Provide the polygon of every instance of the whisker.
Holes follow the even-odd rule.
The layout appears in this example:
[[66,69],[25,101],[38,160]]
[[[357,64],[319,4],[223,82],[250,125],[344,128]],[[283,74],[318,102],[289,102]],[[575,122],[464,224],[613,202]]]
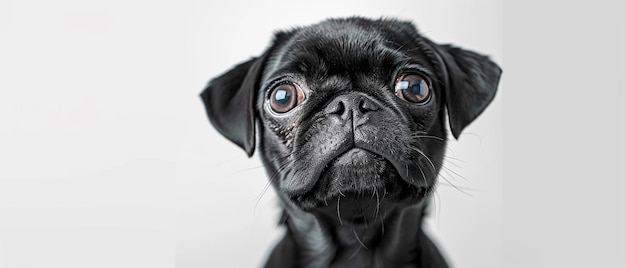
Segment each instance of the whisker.
[[284,156],[280,155],[278,155],[272,159],[268,160],[266,164],[264,163],[261,164],[261,165],[238,169],[238,172],[254,170],[256,169],[268,167],[270,165],[274,164],[274,162],[279,160],[280,158],[284,158],[282,159],[289,157],[289,155]]
[[471,181],[467,178],[463,176],[449,168],[445,166],[442,166],[445,171],[450,175],[449,173],[451,172],[453,174],[461,178],[467,182]]
[[376,187],[374,193],[375,191],[375,195],[376,193],[377,203],[374,216],[376,219],[378,216],[378,215],[380,208],[380,204],[381,206],[378,190]]
[[387,194],[387,190],[385,187],[383,190],[383,196],[381,200],[381,202],[384,201],[385,198]]
[[473,197],[473,194],[471,194],[461,188],[462,187],[457,186],[449,181],[446,177],[440,174],[440,177],[444,179],[448,184],[442,183],[440,182],[439,184],[443,186],[450,186],[454,188],[464,194],[468,196]]
[[433,174],[436,174],[437,171],[433,163],[429,157],[419,149],[413,146],[410,148],[422,155],[429,163],[433,171]]
[[368,248],[361,240],[358,235],[355,229],[353,227],[353,234],[354,234],[356,239],[362,247],[366,249],[367,250]]
[[450,157],[444,156],[445,161],[446,159],[445,163],[448,163],[458,168],[462,169],[464,167],[450,160],[456,160],[461,162],[463,163],[465,162],[459,159],[455,159]]
[[264,164],[256,166],[255,166],[244,168],[242,168],[238,170],[239,172],[248,171],[254,170],[266,167],[266,165],[262,165]]
[[338,191],[340,195],[345,197],[346,195],[345,194],[340,191],[342,190],[338,190]]
[[359,253],[361,249],[361,247],[360,247],[356,249],[349,258],[350,259],[352,259],[357,256],[358,252]]
[[459,158],[453,157],[455,156],[444,155],[445,158],[448,159],[457,161],[462,163],[466,163],[465,161]]
[[279,167],[276,172],[272,175],[264,187],[257,199],[258,199],[259,201],[269,188],[273,182],[280,174],[283,171],[290,166],[289,163],[284,163],[283,165],[279,166]]
[[[451,156],[456,156],[455,152],[453,151],[455,150],[451,150],[453,149],[449,147],[451,146],[446,146],[446,151],[449,152],[451,152],[449,153],[453,155]],[[446,153],[446,156],[456,160],[462,161],[462,160],[448,156],[448,153]]]
[[428,181],[427,183],[426,177],[423,171],[420,166],[421,165],[417,165],[418,169],[419,169],[422,176],[424,182],[426,186],[427,189],[429,186]]
[[287,162],[280,166],[279,167],[276,172],[272,175],[256,199],[256,202],[254,210],[256,211],[257,208],[262,198],[268,190],[274,181],[276,179],[279,177],[280,173],[290,166],[291,163],[288,160]]
[[339,195],[338,197],[337,204],[337,208],[336,206],[337,212],[337,213],[340,224],[341,225],[343,226],[343,222],[341,217],[340,208],[340,200],[342,195]]
[[[410,146],[410,149],[417,152],[425,158],[429,163],[433,171],[433,174],[437,176],[436,171],[437,171],[434,164],[430,158],[423,152],[418,148],[414,146]],[[439,177],[446,181],[449,185],[453,187],[459,191],[469,196],[473,196],[473,195],[464,190],[460,187],[454,184],[440,172]],[[469,180],[444,165],[441,165],[442,169],[442,170],[452,177],[455,177],[450,174],[450,172],[455,175],[464,179],[469,182]],[[421,169],[420,165],[417,165],[420,170],[421,173],[422,171],[422,176],[424,176],[424,174],[422,170]],[[441,184],[444,185],[446,184]]]
[[420,138],[426,138],[433,139],[439,141],[443,143],[445,140],[443,138],[435,136],[429,135],[424,135],[414,134],[416,135],[412,135],[409,137]]
[[453,185],[448,183],[441,182],[439,183],[441,186],[445,186],[455,188],[463,189],[469,196],[473,197],[473,195],[469,191],[476,192],[480,191],[480,189],[470,187],[460,186]]

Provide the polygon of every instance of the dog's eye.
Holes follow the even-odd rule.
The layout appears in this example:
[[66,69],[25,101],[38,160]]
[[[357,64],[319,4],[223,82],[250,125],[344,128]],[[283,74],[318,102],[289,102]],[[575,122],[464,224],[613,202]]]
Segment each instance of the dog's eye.
[[427,81],[420,76],[415,74],[404,74],[397,79],[395,86],[395,91],[397,96],[402,99],[414,103],[426,103],[430,98],[430,90]]
[[272,110],[277,113],[285,113],[289,111],[294,108],[303,101],[304,96],[300,88],[295,85],[291,84],[281,84],[273,89],[270,95],[269,103]]

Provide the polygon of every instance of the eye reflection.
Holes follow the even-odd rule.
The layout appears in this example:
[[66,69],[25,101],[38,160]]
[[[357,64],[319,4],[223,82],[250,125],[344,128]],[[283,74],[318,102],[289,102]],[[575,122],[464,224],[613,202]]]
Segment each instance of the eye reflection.
[[285,113],[291,110],[303,101],[304,97],[303,93],[300,88],[293,84],[282,84],[272,89],[269,99],[270,108],[277,113]]
[[395,87],[396,95],[400,98],[406,101],[414,103],[426,103],[430,98],[430,90],[428,84],[425,79],[418,75],[414,74],[403,74],[396,82]]

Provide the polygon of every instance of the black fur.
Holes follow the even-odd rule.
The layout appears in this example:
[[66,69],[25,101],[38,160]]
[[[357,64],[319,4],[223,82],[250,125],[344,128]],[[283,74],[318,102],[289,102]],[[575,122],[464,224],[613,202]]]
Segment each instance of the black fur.
[[[261,56],[236,66],[225,74],[212,80],[201,95],[212,123],[225,136],[252,156],[255,144],[255,122],[258,122],[260,156],[285,211],[283,221],[287,228],[286,235],[269,257],[266,267],[448,267],[442,255],[420,227],[428,199],[435,187],[437,175],[442,165],[447,137],[445,118],[447,109],[450,127],[455,138],[485,109],[495,95],[501,71],[499,67],[484,56],[448,45],[438,45],[419,34],[411,23],[388,19],[372,20],[361,18],[332,19],[306,27],[277,33],[274,42]],[[410,103],[397,97],[394,87],[397,77],[406,73],[417,74],[425,79],[431,92],[429,101],[421,104]],[[302,89],[302,103],[283,115],[271,111],[269,100],[273,88],[284,83],[296,85]]]

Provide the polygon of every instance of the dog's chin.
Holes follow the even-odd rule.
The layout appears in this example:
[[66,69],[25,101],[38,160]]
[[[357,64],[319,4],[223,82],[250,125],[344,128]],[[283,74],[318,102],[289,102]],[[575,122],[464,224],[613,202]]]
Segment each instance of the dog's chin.
[[397,208],[412,205],[420,202],[426,195],[428,189],[409,184],[402,179],[392,163],[388,160],[379,155],[369,151],[354,147],[331,161],[325,168],[313,189],[304,195],[298,196],[292,200],[305,211],[322,214],[339,224],[361,225],[383,219]]

